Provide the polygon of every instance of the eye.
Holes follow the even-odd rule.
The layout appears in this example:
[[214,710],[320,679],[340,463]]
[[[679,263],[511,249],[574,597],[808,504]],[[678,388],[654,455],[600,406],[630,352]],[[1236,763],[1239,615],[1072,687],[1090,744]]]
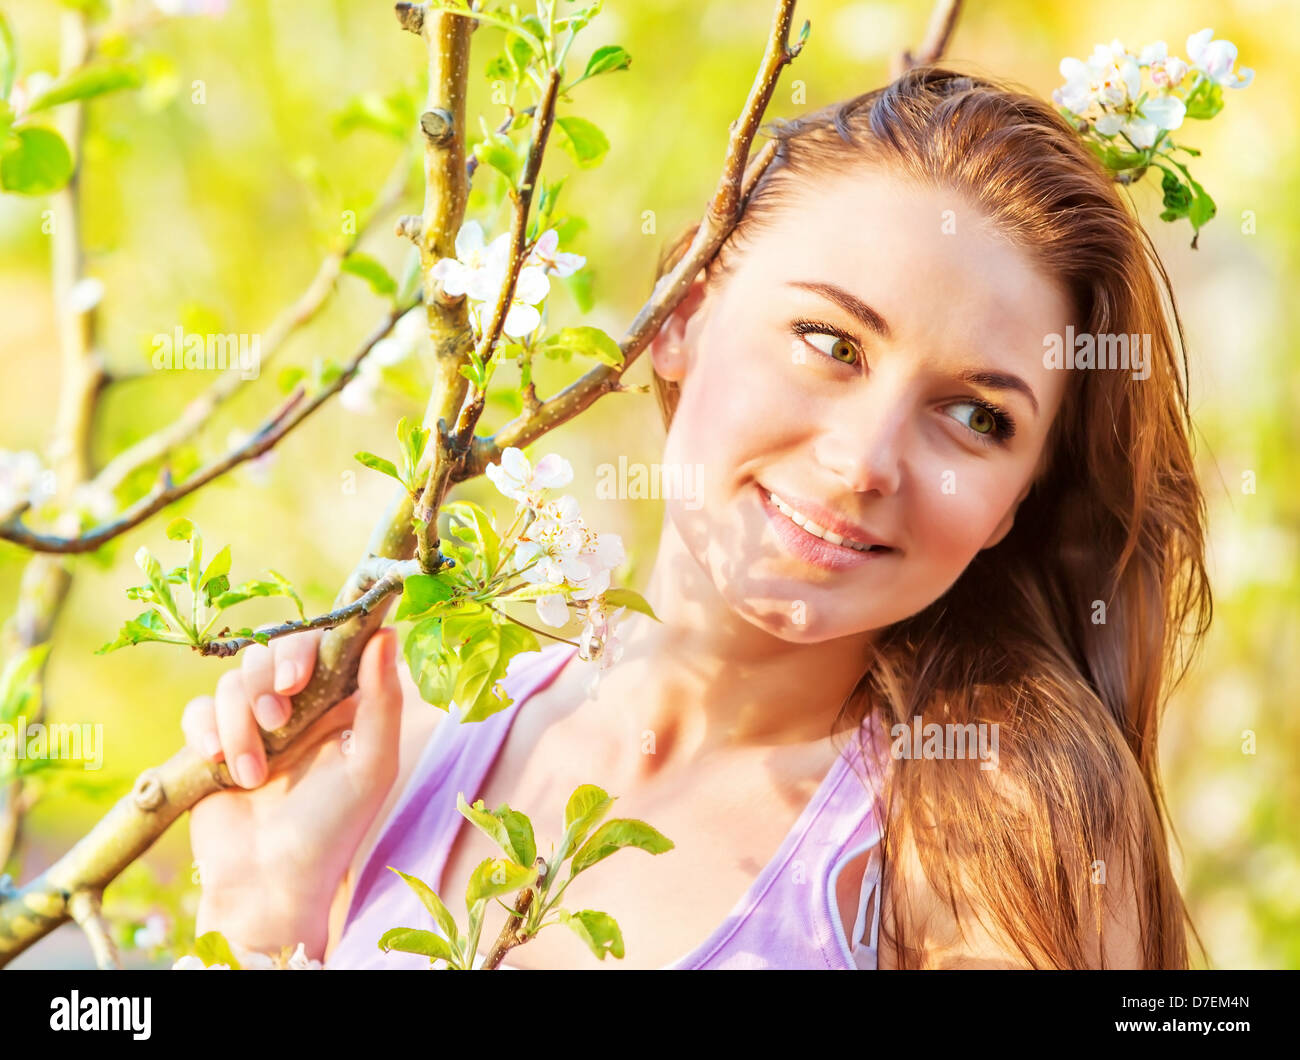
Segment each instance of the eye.
[[[795,333],[804,337],[804,340],[830,358],[851,367],[859,363],[858,347],[852,337],[835,326],[813,321],[802,320],[794,322],[792,328]],[[814,336],[821,341],[814,341]]]
[[983,444],[1004,444],[1015,432],[1015,424],[1009,414],[999,407],[983,401],[964,401],[951,404],[947,408],[966,409],[972,410],[965,424],[970,431]]

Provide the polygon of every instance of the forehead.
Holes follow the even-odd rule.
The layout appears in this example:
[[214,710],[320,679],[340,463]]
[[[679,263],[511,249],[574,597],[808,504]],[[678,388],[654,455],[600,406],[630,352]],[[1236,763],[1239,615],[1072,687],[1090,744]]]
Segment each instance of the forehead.
[[1061,287],[1025,249],[1013,245],[982,212],[953,189],[923,185],[881,168],[866,165],[851,173],[796,180],[787,188],[788,204],[748,240],[735,272],[735,291],[747,306],[830,307],[821,296],[789,286],[793,282],[830,282],[845,289],[877,311],[889,326],[893,343],[923,357],[954,363],[976,363],[1011,367],[1031,381],[1042,403],[1060,384],[1060,372],[1049,372],[1042,364],[1044,336],[1063,331],[1070,318],[1069,301]]

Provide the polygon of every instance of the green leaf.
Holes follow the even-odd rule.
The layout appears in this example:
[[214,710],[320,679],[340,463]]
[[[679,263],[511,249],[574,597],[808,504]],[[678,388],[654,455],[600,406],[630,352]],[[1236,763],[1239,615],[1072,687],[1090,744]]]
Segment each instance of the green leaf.
[[394,464],[390,461],[367,451],[359,451],[354,454],[354,458],[364,466],[388,476],[406,485]]
[[553,349],[566,349],[583,356],[592,357],[612,367],[622,367],[624,363],[624,355],[618,343],[600,328],[589,326],[566,327],[545,339],[541,344],[543,351],[548,352]]
[[554,122],[565,134],[562,146],[582,169],[597,166],[611,147],[604,133],[593,123],[586,119],[575,116],[557,117]]
[[232,970],[240,970],[240,965],[234,956],[229,943],[219,931],[209,931],[195,940],[195,955],[201,959],[206,968],[219,963],[228,965]]
[[[450,520],[450,532],[477,545],[479,555],[483,561],[483,580],[491,579],[498,571],[500,548],[500,536],[493,526],[490,515],[480,506],[469,501],[459,501],[443,506]],[[469,534],[464,536],[462,529]]]
[[7,17],[0,11],[0,99],[7,100],[11,94],[17,67],[17,47]]
[[456,955],[450,944],[440,936],[430,931],[398,927],[385,932],[379,940],[378,945],[382,951],[387,952],[394,950],[427,956],[432,960],[444,960],[451,964],[456,963]]
[[412,421],[403,416],[399,421],[396,432],[402,462],[403,481],[413,488],[416,481],[416,473],[430,434],[431,430],[420,425],[418,421]]
[[575,876],[624,847],[632,846],[653,854],[658,854],[673,849],[674,844],[651,826],[642,821],[634,819],[614,819],[603,824],[574,855],[571,865],[571,875]]
[[502,848],[516,864],[526,867],[532,866],[536,856],[536,845],[532,827],[528,817],[504,804],[495,811],[488,811],[481,799],[470,805],[465,799],[462,793],[458,793],[457,806],[462,815]]
[[607,590],[603,595],[607,608],[616,609],[622,607],[647,615],[656,621],[660,621],[649,604],[642,595],[631,589],[621,587]]
[[1198,120],[1207,120],[1217,115],[1223,106],[1223,96],[1222,87],[1209,79],[1201,81],[1194,91],[1189,94],[1185,101],[1185,117]]
[[30,195],[43,195],[57,190],[66,184],[73,171],[73,160],[63,139],[57,132],[41,127],[30,127],[14,131],[15,143],[11,144],[0,157],[0,187],[8,191]]
[[123,647],[149,641],[157,641],[166,639],[164,635],[169,632],[167,625],[156,611],[150,610],[142,613],[134,619],[128,620],[123,626],[117,639],[96,650],[95,654],[105,654]]
[[302,605],[291,585],[275,572],[269,572],[274,580],[255,579],[244,583],[237,588],[217,595],[212,604],[219,610],[224,610],[244,601],[255,597],[288,596],[293,600],[302,616]]
[[1162,179],[1163,204],[1165,208],[1160,217],[1168,221],[1187,216],[1192,199],[1192,191],[1174,174],[1168,170],[1164,170]]
[[1194,199],[1188,213],[1188,217],[1194,228],[1199,229],[1215,216],[1217,207],[1213,199],[1198,186],[1198,193]]
[[515,150],[514,142],[504,134],[493,131],[485,139],[474,144],[471,151],[480,162],[498,171],[512,184],[516,182],[523,162]]
[[462,648],[472,639],[481,635],[484,630],[493,626],[490,611],[480,603],[465,600],[456,610],[444,618],[442,634],[444,644],[447,650],[459,654]]
[[191,552],[185,579],[192,593],[197,596],[200,585],[200,577],[202,566],[202,539],[199,531],[195,527],[190,541],[191,547]]
[[225,574],[220,574],[205,582],[203,589],[204,602],[206,606],[211,606],[215,598],[228,591],[229,587],[229,577]]
[[573,913],[561,909],[557,911],[560,921],[566,924],[585,942],[596,957],[603,960],[607,954],[620,959],[624,957],[624,941],[618,924],[608,913],[592,910],[584,910]]
[[466,905],[472,907],[476,902],[500,895],[513,894],[534,881],[536,873],[532,866],[522,866],[504,858],[489,858],[480,863],[472,873],[466,891]]
[[455,700],[462,711],[461,722],[479,721],[511,706],[513,700],[498,683],[505,676],[511,659],[523,651],[539,651],[536,635],[518,624],[507,622],[500,625],[492,625],[476,641],[472,641],[459,653],[462,661],[454,694]]
[[44,93],[31,102],[27,112],[32,113],[68,102],[87,99],[121,89],[139,87],[142,82],[141,72],[133,65],[121,63],[104,63],[81,68],[58,80]]
[[616,801],[597,785],[584,784],[575,789],[568,800],[565,812],[565,834],[558,856],[561,861],[585,841],[592,828],[596,827]]
[[[231,553],[230,546],[226,545],[220,550],[207,565],[202,574],[200,581],[200,585],[205,588],[209,588],[215,580],[227,576],[231,565]],[[213,587],[208,590],[214,595],[220,591]]]
[[455,655],[444,650],[442,638],[442,618],[436,617],[422,620],[410,630],[404,644],[404,653],[412,678],[426,702],[444,710],[449,708],[455,686],[457,659]]
[[176,621],[180,628],[185,629],[185,625],[181,619],[167,579],[158,560],[151,554],[145,546],[140,546],[135,555],[135,561],[145,574],[158,602]]
[[404,582],[402,595],[394,620],[398,621],[422,616],[439,605],[452,599],[455,594],[455,587],[450,578],[442,574],[436,575],[417,574],[409,577]]
[[382,263],[367,254],[355,252],[345,258],[341,267],[343,271],[357,276],[365,280],[376,294],[386,298],[393,298],[397,291],[397,282]]
[[457,926],[453,916],[441,900],[428,884],[416,877],[389,866],[390,870],[398,874],[416,894],[424,906],[431,914],[444,936],[454,946],[459,938]]
[[584,79],[604,73],[629,68],[631,60],[631,56],[623,47],[615,45],[606,45],[597,49],[590,57],[583,75]]
[[165,530],[165,535],[169,540],[184,541],[189,541],[194,531],[193,523],[188,519],[183,517],[174,519],[168,524]]

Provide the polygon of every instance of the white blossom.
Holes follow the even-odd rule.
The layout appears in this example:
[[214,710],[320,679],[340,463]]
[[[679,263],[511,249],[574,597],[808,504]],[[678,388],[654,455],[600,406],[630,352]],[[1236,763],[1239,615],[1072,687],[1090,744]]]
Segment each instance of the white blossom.
[[433,267],[431,275],[438,280],[446,294],[450,296],[467,295],[472,299],[484,300],[492,295],[491,284],[492,264],[482,228],[477,221],[471,220],[463,224],[455,240],[456,258],[441,258]]
[[558,252],[558,232],[554,229],[548,229],[537,241],[525,264],[542,266],[547,272],[563,277],[570,276],[585,264],[586,258],[577,254]]
[[1189,36],[1186,45],[1191,65],[1214,83],[1227,87],[1244,88],[1253,81],[1254,69],[1244,67],[1237,73],[1233,69],[1237,59],[1237,47],[1230,40],[1213,40],[1213,29],[1207,28]]
[[569,495],[542,506],[516,547],[515,556],[517,567],[525,581],[536,584],[541,582],[557,585],[567,582],[579,582],[591,576],[593,570],[579,557],[588,543],[576,500]]
[[[545,270],[539,267],[526,267],[520,271],[502,328],[503,333],[512,338],[524,338],[541,324],[540,311],[535,307],[549,294],[549,282],[546,277]],[[499,294],[504,277],[504,270],[493,270],[494,292],[488,301],[469,301],[469,315],[474,329],[480,336],[484,333]]]
[[488,465],[485,472],[489,479],[503,495],[535,509],[542,505],[541,490],[565,487],[573,481],[574,473],[570,463],[556,454],[548,454],[533,467],[520,448],[511,446],[503,452],[499,463]]

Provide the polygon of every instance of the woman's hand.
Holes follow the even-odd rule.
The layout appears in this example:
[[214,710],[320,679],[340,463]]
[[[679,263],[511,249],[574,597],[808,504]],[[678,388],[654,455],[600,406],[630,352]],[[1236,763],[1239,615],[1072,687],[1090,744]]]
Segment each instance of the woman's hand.
[[214,696],[201,696],[188,703],[181,723],[189,746],[213,762],[225,760],[238,786],[209,795],[191,809],[191,844],[202,890],[196,933],[215,929],[247,948],[274,952],[303,941],[309,956],[318,959],[324,954],[330,905],[351,860],[396,777],[403,696],[395,663],[397,633],[390,626],[375,633],[362,652],[357,692],[329,710],[272,762],[269,774],[260,731],[280,728],[291,714],[289,697],[301,691],[311,679],[321,632],[309,631],[245,649],[240,667],[221,676]]

